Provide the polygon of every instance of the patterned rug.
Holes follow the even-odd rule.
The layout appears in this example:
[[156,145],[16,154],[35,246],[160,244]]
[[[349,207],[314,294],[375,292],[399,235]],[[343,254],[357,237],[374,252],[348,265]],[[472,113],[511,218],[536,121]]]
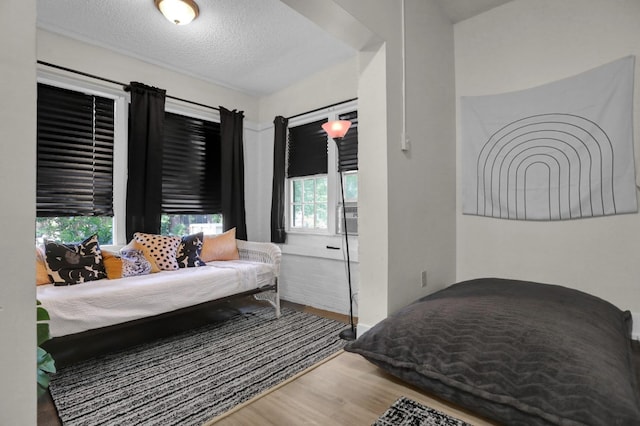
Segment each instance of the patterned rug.
[[270,388],[340,350],[345,344],[337,335],[345,327],[343,323],[284,308],[280,319],[275,320],[273,308],[261,308],[251,313],[126,350],[109,354],[61,369],[52,378],[50,390],[63,425],[199,425]]
[[461,420],[451,417],[446,414],[418,403],[406,397],[401,397],[381,416],[380,416],[372,426],[472,426]]

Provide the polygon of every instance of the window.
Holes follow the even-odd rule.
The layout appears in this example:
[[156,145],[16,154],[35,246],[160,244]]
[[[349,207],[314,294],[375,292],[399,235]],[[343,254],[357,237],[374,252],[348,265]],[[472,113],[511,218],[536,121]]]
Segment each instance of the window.
[[291,216],[292,220],[291,227],[305,229],[327,229],[328,225],[327,204],[328,199],[327,192],[327,175],[290,179],[292,197],[291,210]]
[[343,174],[344,192],[345,202],[358,202],[358,175],[357,171],[351,171],[349,172],[344,172]]
[[[288,202],[287,223],[289,231],[309,233],[327,233],[340,232],[339,217],[341,212],[340,177],[338,173],[342,173],[345,192],[345,200],[351,212],[355,207],[355,221],[357,219],[358,179],[357,164],[358,160],[357,111],[353,110],[355,103],[349,103],[338,111],[314,113],[306,117],[299,117],[289,128],[289,136],[287,146],[287,198]],[[328,138],[321,125],[329,120],[336,119],[350,120],[353,124],[346,136],[340,141],[338,146]],[[350,226],[349,233],[358,227]]]
[[287,149],[287,175],[290,187],[290,228],[294,229],[315,230],[326,230],[328,226],[328,181],[327,177],[328,165],[328,147],[326,134],[320,126],[328,120],[324,119],[290,128]]
[[37,128],[36,240],[40,242],[46,238],[68,242],[79,241],[97,232],[100,244],[108,244],[113,242],[113,198],[114,130],[115,104],[113,99],[38,83]]
[[338,171],[343,173],[344,193],[346,203],[355,203],[358,199],[358,116],[357,111],[350,112],[338,115],[338,120],[348,120],[352,123],[350,128],[346,135],[339,143],[339,148]]
[[220,123],[169,112],[165,112],[163,156],[162,203],[161,230],[162,235],[182,235],[200,232],[207,234],[218,234],[222,232],[220,177]]

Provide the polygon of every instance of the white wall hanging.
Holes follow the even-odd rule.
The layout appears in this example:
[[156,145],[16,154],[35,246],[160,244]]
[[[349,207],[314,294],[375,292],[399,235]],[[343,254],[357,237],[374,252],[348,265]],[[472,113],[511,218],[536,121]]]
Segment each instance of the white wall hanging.
[[562,220],[636,212],[637,208],[633,143],[633,108],[634,56],[629,56],[572,77],[526,90],[502,94],[461,98],[463,205],[463,214],[522,220]]

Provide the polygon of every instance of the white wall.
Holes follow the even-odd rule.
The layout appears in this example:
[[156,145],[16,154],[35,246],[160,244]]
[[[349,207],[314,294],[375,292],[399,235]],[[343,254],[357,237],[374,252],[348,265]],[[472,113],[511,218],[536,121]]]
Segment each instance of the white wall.
[[[261,177],[256,195],[256,207],[261,213],[259,233],[255,234],[255,240],[270,241],[270,220],[273,166],[273,121],[276,115],[288,117],[357,97],[358,77],[358,58],[353,59],[321,71],[289,87],[260,99],[261,129],[260,133],[259,154],[262,159],[259,172]],[[321,309],[345,314],[349,312],[348,286],[343,251],[331,250],[326,246],[343,247],[343,239],[337,235],[315,236],[290,233],[285,244],[280,245],[283,252],[280,283],[281,297],[285,300],[303,304]],[[358,239],[350,236],[351,271],[353,291],[357,292],[359,280],[358,249]],[[355,300],[354,315],[357,314],[357,294]]]
[[[410,139],[410,151],[400,151],[400,130],[389,134],[388,156],[389,180],[389,312],[393,312],[410,302],[449,284],[455,279],[455,171],[452,166],[455,161],[455,108],[453,26],[435,1],[406,1],[406,38],[407,134]],[[421,288],[421,270],[427,270],[427,288]],[[395,58],[389,57],[389,69],[398,70]],[[391,103],[394,109],[399,108]]]
[[[627,55],[640,55],[640,2],[636,0],[517,0],[455,25],[456,97],[501,93],[528,88],[574,75]],[[457,280],[491,275],[560,284],[579,289],[606,299],[622,309],[640,312],[640,263],[637,259],[640,252],[640,215],[634,214],[558,222],[530,222],[501,220],[461,215],[461,203],[457,205]],[[636,78],[634,108],[636,152],[640,152],[638,148],[640,123],[640,66],[636,60]]]
[[[362,141],[359,146],[361,174],[362,199],[359,206],[361,294],[359,329],[364,330],[404,305],[452,282],[455,277],[455,168],[455,115],[453,27],[434,0],[406,0],[407,134],[412,141],[410,152],[401,151],[402,118],[402,39],[401,0],[376,2],[375,6],[363,8],[358,0],[335,0],[350,14],[383,41],[384,45],[362,51],[359,88],[360,109],[359,126]],[[428,288],[422,288],[420,279],[422,270],[428,270]],[[384,61],[384,69],[380,69],[380,61]]]
[[3,0],[0,4],[0,37],[2,44],[0,51],[0,143],[0,196],[2,203],[0,226],[0,256],[6,265],[0,286],[0,402],[0,425],[36,425],[36,354],[34,249],[33,244],[35,209],[36,118],[35,29],[36,9],[35,0]]
[[273,121],[276,116],[288,117],[357,97],[358,66],[357,57],[353,59],[326,69],[273,94],[260,98],[260,130],[259,155],[261,159],[260,180],[256,192],[256,205],[264,215],[260,222],[260,227],[254,235],[256,241],[270,241],[270,220],[273,166]]
[[388,203],[389,195],[387,189],[388,176],[387,163],[387,130],[386,45],[382,44],[375,52],[360,52],[361,69],[358,94],[360,103],[359,118],[359,213],[360,273],[361,281],[359,297],[358,336],[385,316],[388,310],[389,242],[389,224]]
[[228,109],[234,109],[243,110],[247,120],[257,122],[259,116],[258,109],[258,99],[252,96],[150,64],[130,56],[124,55],[101,47],[86,43],[38,28],[37,35],[37,59],[42,61],[51,63],[124,83],[136,81],[149,85],[165,89],[169,95],[216,107],[221,105]]

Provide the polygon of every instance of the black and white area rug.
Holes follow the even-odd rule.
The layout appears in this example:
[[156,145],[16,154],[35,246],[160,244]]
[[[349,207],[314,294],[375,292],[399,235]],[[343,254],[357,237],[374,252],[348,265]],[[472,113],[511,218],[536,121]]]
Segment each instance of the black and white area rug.
[[472,426],[467,423],[436,410],[423,405],[403,396],[396,400],[386,412],[381,416],[377,420],[372,426]]
[[50,390],[63,425],[199,425],[270,388],[340,350],[345,344],[337,335],[345,327],[343,323],[284,308],[280,319],[275,319],[273,308],[261,308],[251,313],[126,350],[105,355],[64,368],[52,377]]

